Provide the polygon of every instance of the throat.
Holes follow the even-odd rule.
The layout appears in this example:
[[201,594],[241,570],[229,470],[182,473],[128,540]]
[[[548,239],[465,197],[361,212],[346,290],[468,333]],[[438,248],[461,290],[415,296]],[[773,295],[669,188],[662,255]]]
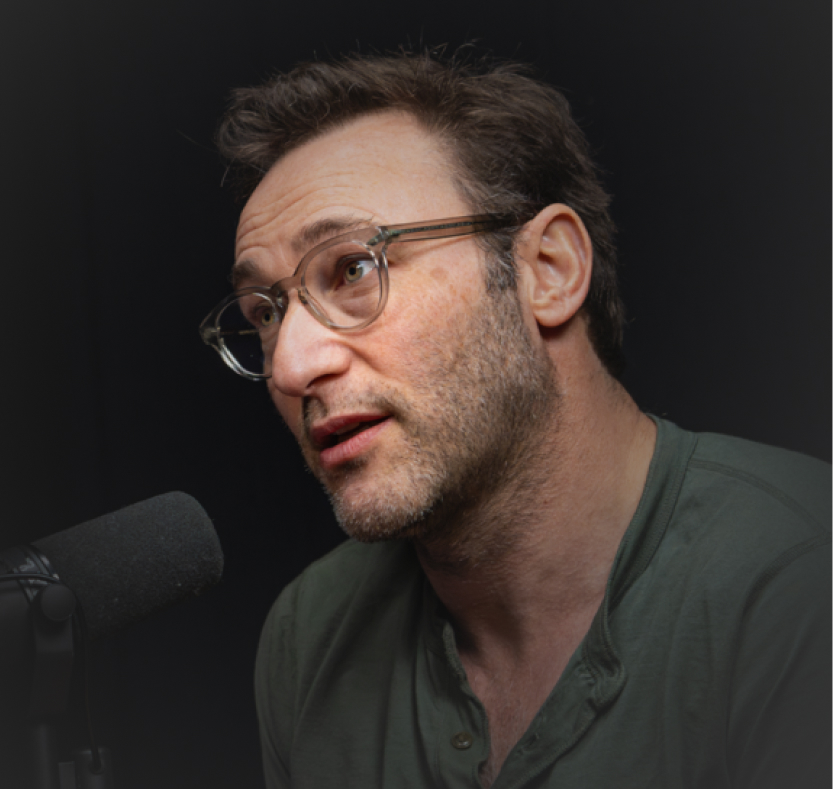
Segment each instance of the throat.
[[[472,689],[483,705],[488,720],[490,741],[489,754],[480,771],[481,784],[487,789],[494,783],[503,765],[511,752],[529,728],[537,714],[547,699],[559,677],[548,668],[544,672],[518,671],[509,676],[485,676],[468,666],[467,673]],[[532,678],[534,672],[537,676]]]

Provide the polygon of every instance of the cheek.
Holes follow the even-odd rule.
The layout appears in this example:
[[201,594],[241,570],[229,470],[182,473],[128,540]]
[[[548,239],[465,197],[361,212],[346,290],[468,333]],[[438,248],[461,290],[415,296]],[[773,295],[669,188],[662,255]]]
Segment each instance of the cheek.
[[413,339],[426,334],[442,333],[457,320],[458,316],[469,311],[482,294],[478,272],[470,272],[474,281],[461,279],[463,265],[458,264],[457,272],[449,265],[428,265],[417,271],[413,270],[405,272],[403,276],[396,276],[392,271],[388,303],[382,317],[392,331],[403,335],[403,342],[410,335]]
[[412,298],[402,298],[402,308],[391,312],[391,317],[385,328],[385,345],[379,352],[384,355],[384,364],[377,355],[375,366],[402,384],[419,388],[426,385],[436,385],[435,376],[444,369],[447,373],[459,354],[461,346],[471,342],[467,317],[472,309],[468,299],[459,298],[454,287],[441,288],[427,288]]
[[390,320],[385,328],[385,346],[382,352],[385,358],[385,368],[391,372],[395,369],[420,372],[420,368],[437,350],[437,346],[442,347],[445,343],[439,338],[446,338],[450,330],[449,325],[454,315],[450,301],[437,295],[436,292],[424,291],[413,298],[404,297],[401,301],[402,306],[394,305]]

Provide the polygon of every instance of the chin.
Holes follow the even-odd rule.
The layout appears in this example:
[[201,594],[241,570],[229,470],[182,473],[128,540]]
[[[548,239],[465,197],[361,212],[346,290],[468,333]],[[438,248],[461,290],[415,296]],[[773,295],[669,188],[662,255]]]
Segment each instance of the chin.
[[394,453],[382,459],[377,452],[367,454],[326,471],[307,461],[310,468],[321,483],[329,498],[339,525],[349,536],[361,542],[372,542],[411,538],[421,533],[426,519],[442,496],[438,494],[441,482],[436,471],[422,467],[411,447],[403,451]]
[[327,489],[335,515],[340,526],[349,536],[358,541],[369,543],[390,540],[411,539],[423,536],[432,518],[437,497],[413,484],[410,480],[402,484],[388,476],[384,482],[385,491],[380,491],[372,484],[348,484]]

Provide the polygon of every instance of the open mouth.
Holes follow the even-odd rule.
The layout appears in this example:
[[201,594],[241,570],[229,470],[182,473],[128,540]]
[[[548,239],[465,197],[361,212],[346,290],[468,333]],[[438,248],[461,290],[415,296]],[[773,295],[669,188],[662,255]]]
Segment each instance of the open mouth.
[[386,420],[389,417],[385,417],[349,424],[331,433],[318,442],[319,450],[324,450],[334,447],[371,428]]

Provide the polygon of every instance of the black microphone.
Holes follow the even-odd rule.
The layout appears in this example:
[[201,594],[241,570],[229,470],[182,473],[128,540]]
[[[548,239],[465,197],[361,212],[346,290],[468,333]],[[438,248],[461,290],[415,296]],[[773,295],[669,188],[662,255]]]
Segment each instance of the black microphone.
[[[112,787],[112,765],[107,751],[97,746],[90,716],[85,642],[108,634],[205,590],[221,578],[224,557],[210,519],[194,498],[177,491],[158,496],[25,545],[0,550],[0,697],[6,703],[0,707],[0,750],[10,749],[3,756],[3,777],[15,776],[15,784],[23,783],[23,769],[29,786],[55,789],[59,770],[69,770],[74,776],[73,787]],[[58,762],[55,722],[66,710],[75,649],[70,619],[76,619],[84,678],[90,749],[75,753],[74,762]]]
[[223,567],[223,554],[211,520],[196,500],[183,492],[172,492],[155,497],[35,541],[32,545],[0,551],[0,567],[18,572],[33,571],[40,562],[77,595],[86,617],[88,638],[94,640],[202,592],[220,580]]

